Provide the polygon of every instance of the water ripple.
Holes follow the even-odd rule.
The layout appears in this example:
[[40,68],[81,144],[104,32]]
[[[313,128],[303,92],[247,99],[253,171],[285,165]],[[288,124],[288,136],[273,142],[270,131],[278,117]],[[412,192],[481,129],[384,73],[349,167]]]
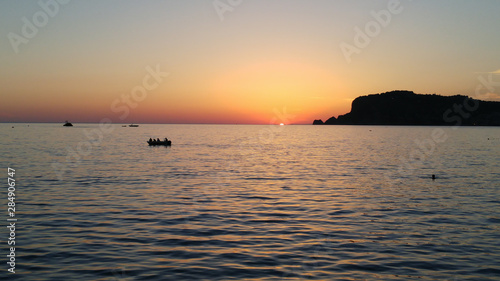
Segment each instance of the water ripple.
[[[449,132],[454,136],[427,159],[425,167],[415,168],[412,174],[397,175],[398,159],[413,149],[413,139],[429,132],[427,127],[374,128],[370,135],[363,134],[367,127],[334,126],[330,127],[290,126],[277,134],[271,143],[261,144],[258,149],[249,144],[248,137],[258,135],[260,126],[211,126],[151,125],[109,135],[119,143],[104,142],[62,181],[55,180],[46,163],[47,151],[58,151],[82,137],[77,132],[45,143],[26,143],[33,159],[30,163],[14,162],[24,176],[19,182],[19,271],[11,280],[335,280],[497,280],[500,273],[500,202],[497,198],[499,177],[498,169],[499,149],[488,147],[467,148],[471,138],[495,134],[495,129],[482,131],[473,128]],[[167,131],[174,133],[177,144],[165,150],[130,144]],[[435,170],[442,174],[434,181],[428,179]],[[479,159],[471,165],[465,165],[463,159]],[[17,147],[10,147],[3,155],[12,155]],[[23,139],[36,139],[36,135],[25,135]],[[5,238],[8,234],[4,226],[0,234]],[[64,154],[56,153],[52,158],[64,158]],[[387,182],[396,173],[397,181]],[[16,156],[27,158],[25,151]]]

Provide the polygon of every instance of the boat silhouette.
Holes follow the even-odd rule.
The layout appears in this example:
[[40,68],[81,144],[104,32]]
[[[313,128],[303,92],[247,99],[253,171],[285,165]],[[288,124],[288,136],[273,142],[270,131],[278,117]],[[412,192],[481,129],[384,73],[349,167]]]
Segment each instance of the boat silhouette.
[[168,140],[166,137],[164,141],[158,140],[160,139],[155,140],[150,138],[147,142],[150,146],[156,146],[160,145],[167,146],[171,146],[171,140]]

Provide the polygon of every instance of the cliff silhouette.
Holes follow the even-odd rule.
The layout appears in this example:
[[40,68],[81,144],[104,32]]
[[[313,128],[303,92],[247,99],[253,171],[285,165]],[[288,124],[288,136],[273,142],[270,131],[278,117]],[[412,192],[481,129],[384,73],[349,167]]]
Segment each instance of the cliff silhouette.
[[447,96],[421,94],[417,94],[411,91],[399,91],[401,90],[358,97],[352,103],[351,111],[346,114],[331,118],[324,122],[321,120],[314,120],[313,125],[425,125],[437,125],[448,126],[452,125],[475,126],[500,126],[500,102],[484,101],[473,99],[463,95]]

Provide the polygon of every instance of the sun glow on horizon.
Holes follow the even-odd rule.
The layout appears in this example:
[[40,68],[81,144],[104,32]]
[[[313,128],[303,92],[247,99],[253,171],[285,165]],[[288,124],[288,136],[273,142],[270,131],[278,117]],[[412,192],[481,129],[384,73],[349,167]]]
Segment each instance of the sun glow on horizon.
[[[227,71],[215,79],[210,90],[211,95],[216,99],[217,103],[228,108],[238,108],[244,112],[252,112],[265,118],[272,118],[273,110],[280,109],[285,107],[299,119],[304,115],[316,114],[327,106],[333,104],[335,93],[340,91],[341,87],[332,72],[307,63],[294,61],[267,61],[263,62],[252,62]],[[291,124],[297,120],[290,120]]]

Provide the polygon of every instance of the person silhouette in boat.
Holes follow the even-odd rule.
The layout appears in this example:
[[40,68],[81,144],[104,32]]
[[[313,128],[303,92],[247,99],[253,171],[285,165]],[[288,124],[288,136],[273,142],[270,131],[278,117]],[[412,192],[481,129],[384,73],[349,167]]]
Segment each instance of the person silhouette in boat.
[[168,142],[168,138],[165,138],[164,142]]
[[150,138],[148,142],[151,142],[149,143],[153,142],[152,138]]
[[160,139],[158,138],[157,137],[157,142],[160,143]]

